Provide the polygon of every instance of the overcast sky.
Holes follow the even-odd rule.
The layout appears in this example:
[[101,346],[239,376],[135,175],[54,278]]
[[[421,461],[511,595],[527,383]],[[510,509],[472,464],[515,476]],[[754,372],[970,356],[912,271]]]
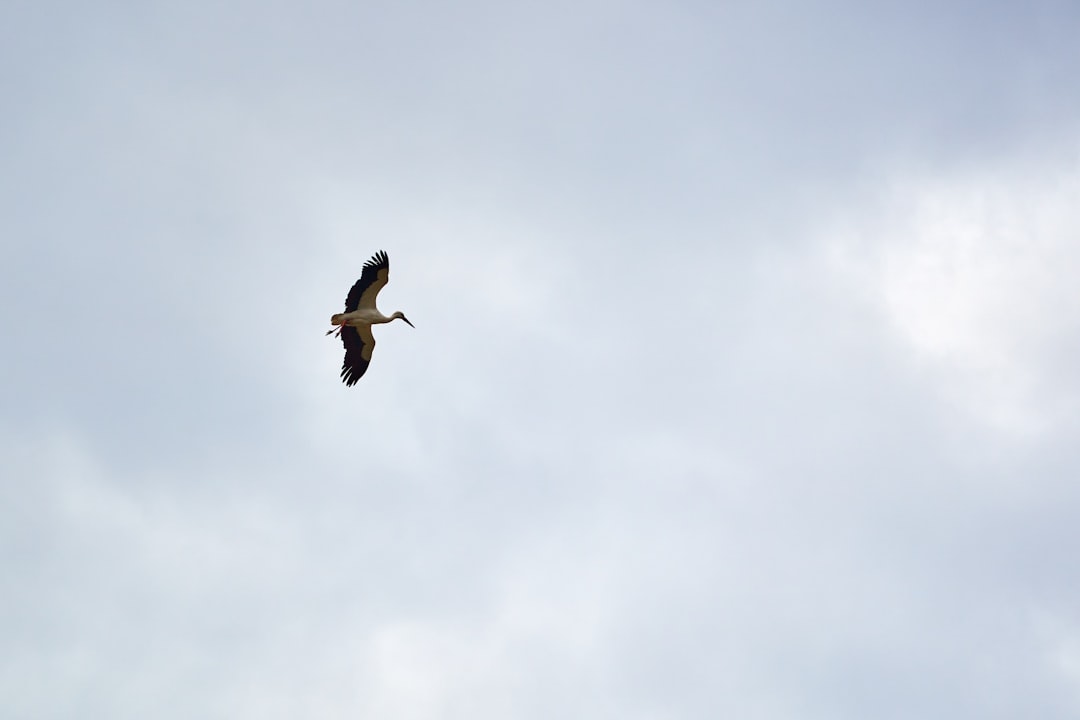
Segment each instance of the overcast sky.
[[[1080,717],[1080,84],[1080,13],[1073,2],[610,2],[77,2],[8,2],[0,12],[0,323],[0,704],[9,718],[243,718],[907,720]],[[341,342],[323,335],[367,258],[385,248],[393,270],[379,305],[413,320],[379,328],[370,370],[353,389],[340,383]]]

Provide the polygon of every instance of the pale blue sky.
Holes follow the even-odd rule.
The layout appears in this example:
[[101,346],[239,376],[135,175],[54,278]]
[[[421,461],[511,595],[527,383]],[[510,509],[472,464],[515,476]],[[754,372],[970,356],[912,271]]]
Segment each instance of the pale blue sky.
[[[1080,89],[1079,15],[1068,2],[866,4],[818,3],[111,3],[19,3],[0,10],[0,276],[7,341],[0,356],[0,702],[14,718],[754,718],[758,720],[1069,717],[1080,715],[1080,580],[1076,567],[1080,332]],[[417,326],[382,326],[370,371],[353,389],[340,384],[341,345],[322,335],[367,257],[386,248],[393,268],[380,309],[404,311]]]

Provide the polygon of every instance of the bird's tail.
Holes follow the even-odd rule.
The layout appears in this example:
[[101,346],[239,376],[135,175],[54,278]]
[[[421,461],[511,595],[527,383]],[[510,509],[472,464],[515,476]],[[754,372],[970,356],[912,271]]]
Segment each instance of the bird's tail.
[[331,324],[337,327],[336,328],[332,328],[326,332],[326,335],[339,334],[342,332],[344,325],[344,314],[334,314],[331,318]]

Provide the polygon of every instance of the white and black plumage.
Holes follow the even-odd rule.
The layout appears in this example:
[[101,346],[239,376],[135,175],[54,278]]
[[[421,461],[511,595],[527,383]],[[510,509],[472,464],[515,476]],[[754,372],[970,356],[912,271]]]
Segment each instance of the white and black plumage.
[[348,386],[353,386],[368,368],[375,344],[371,326],[390,322],[399,318],[414,327],[401,311],[396,311],[390,316],[383,315],[376,307],[376,299],[379,291],[388,283],[389,263],[386,251],[380,251],[364,264],[361,276],[352,287],[347,296],[344,313],[334,314],[331,318],[331,324],[338,326],[325,334],[340,334],[345,348],[345,356],[341,374],[343,382]]

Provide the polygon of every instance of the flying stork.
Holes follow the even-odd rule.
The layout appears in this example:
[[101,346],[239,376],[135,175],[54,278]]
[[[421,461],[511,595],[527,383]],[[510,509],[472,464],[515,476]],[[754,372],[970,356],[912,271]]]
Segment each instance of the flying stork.
[[327,331],[326,335],[333,333],[341,336],[345,350],[345,357],[340,376],[347,387],[354,385],[368,368],[375,344],[371,325],[389,323],[398,318],[415,328],[400,310],[389,316],[384,315],[376,308],[376,299],[379,292],[388,282],[389,263],[386,251],[380,251],[364,264],[361,276],[351,288],[346,299],[345,312],[332,315],[330,322],[337,328]]

